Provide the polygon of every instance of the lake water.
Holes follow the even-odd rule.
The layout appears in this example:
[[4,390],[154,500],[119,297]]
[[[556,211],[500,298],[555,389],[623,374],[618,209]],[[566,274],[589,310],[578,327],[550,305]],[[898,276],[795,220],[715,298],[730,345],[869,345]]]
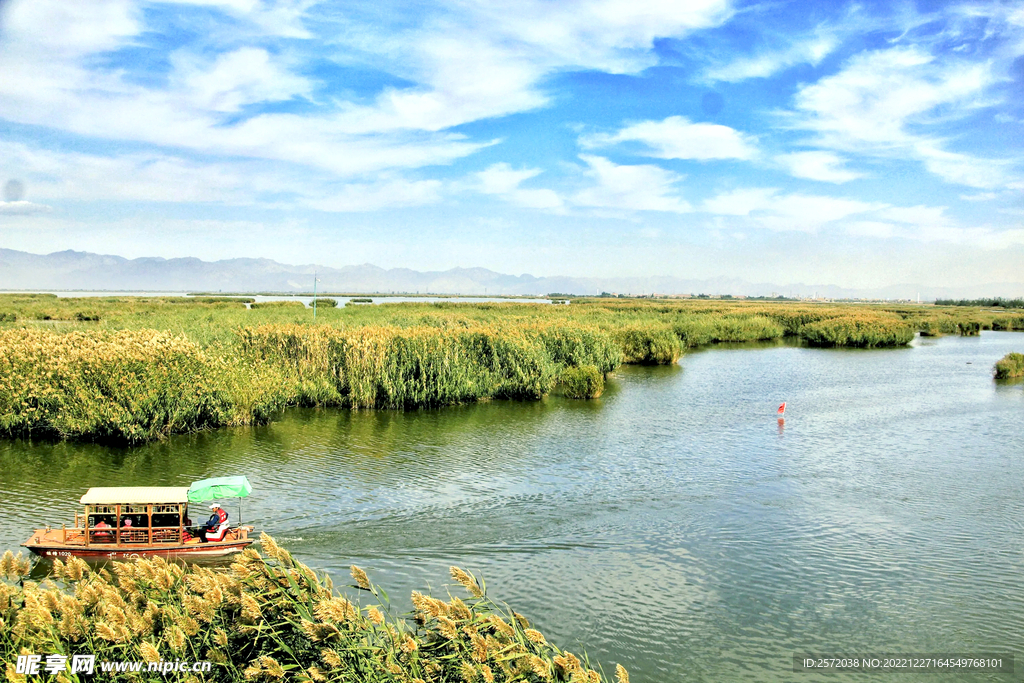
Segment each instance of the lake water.
[[[919,339],[908,349],[864,351],[811,349],[786,343],[715,347],[686,355],[675,368],[622,367],[599,400],[577,402],[556,396],[530,403],[496,401],[439,410],[406,412],[290,410],[271,426],[188,435],[133,449],[76,444],[0,441],[0,549],[17,547],[34,525],[70,520],[84,488],[96,485],[183,485],[206,476],[246,473],[255,488],[241,515],[274,535],[300,559],[345,581],[348,564],[361,564],[403,610],[413,589],[443,593],[453,563],[485,577],[489,594],[528,616],[554,642],[575,652],[583,648],[609,672],[621,661],[635,682],[767,680],[772,681],[865,680],[866,674],[793,673],[796,653],[1013,653],[1018,674],[932,675],[927,680],[1020,680],[1024,654],[1024,386],[992,381],[992,364],[1010,350],[1024,351],[1024,334],[986,332],[979,338]],[[915,674],[881,674],[883,680],[920,680]],[[780,402],[789,402],[784,425],[775,418]]]

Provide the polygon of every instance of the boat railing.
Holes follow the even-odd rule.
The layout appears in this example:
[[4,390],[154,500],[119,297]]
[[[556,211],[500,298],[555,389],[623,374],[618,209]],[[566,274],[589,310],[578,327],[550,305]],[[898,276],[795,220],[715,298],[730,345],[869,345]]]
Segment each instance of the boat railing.
[[[87,505],[84,512],[75,512],[74,527],[69,528],[65,525],[53,530],[48,527],[39,535],[68,546],[154,546],[183,544],[189,539],[188,530],[193,526],[186,516],[186,504],[127,504]],[[224,540],[247,540],[253,526],[242,525],[229,528]]]
[[83,513],[75,512],[75,529],[69,529],[64,532],[68,544],[101,545],[145,545],[180,544],[186,539],[185,530],[189,526],[185,517],[185,503],[163,504],[125,504],[99,504],[87,505]]

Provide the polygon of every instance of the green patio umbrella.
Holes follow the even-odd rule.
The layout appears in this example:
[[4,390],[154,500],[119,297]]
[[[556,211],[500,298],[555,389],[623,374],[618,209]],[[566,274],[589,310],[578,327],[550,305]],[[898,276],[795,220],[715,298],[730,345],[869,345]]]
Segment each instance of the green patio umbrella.
[[190,486],[188,492],[188,503],[199,503],[220,498],[245,497],[251,493],[252,487],[245,476],[211,478],[193,482]]
[[206,501],[234,497],[239,498],[238,523],[241,524],[241,498],[249,495],[253,489],[245,476],[210,478],[194,482],[190,486],[188,492],[188,503],[200,503]]

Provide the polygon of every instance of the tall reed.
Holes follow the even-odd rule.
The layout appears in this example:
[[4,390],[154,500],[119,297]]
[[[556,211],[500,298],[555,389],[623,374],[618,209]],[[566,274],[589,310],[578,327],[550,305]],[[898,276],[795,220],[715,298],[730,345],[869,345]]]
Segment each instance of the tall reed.
[[[93,653],[98,661],[210,661],[213,667],[201,680],[223,682],[293,680],[373,683],[540,682],[566,681],[600,683],[606,679],[582,659],[553,645],[521,616],[487,598],[484,582],[457,567],[450,570],[454,581],[462,585],[468,597],[443,599],[413,592],[415,611],[410,620],[396,616],[382,591],[358,568],[352,567],[353,584],[345,594],[336,592],[329,577],[315,573],[266,535],[261,540],[265,556],[249,548],[224,572],[198,566],[186,567],[158,559],[121,562],[99,571],[77,558],[54,562],[52,574],[41,582],[27,581],[28,562],[7,552],[0,561],[0,661],[7,663],[7,680],[23,680],[13,669],[18,653]],[[104,680],[166,680],[161,674],[113,674]],[[198,681],[192,674],[182,674],[177,680]],[[621,669],[618,680],[623,683],[629,676]]]
[[0,434],[8,436],[42,435],[63,438],[93,438],[137,443],[171,433],[265,420],[283,405],[283,397],[274,388],[280,381],[269,369],[241,366],[207,354],[186,338],[153,331],[124,331],[113,333],[74,332],[63,335],[37,329],[0,330]]

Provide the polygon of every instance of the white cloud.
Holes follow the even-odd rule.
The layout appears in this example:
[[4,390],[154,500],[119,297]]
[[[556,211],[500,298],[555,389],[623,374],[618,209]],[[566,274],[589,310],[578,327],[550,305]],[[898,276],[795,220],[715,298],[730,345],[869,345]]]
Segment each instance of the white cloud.
[[719,215],[747,216],[754,211],[762,210],[770,207],[778,191],[770,188],[744,188],[717,195],[704,201],[703,210]]
[[308,79],[291,73],[272,60],[270,54],[264,49],[245,47],[232,52],[219,54],[212,64],[200,64],[190,55],[180,55],[175,59],[177,68],[174,77],[177,87],[200,109],[221,112],[235,112],[245,105],[262,102],[271,102],[287,100],[295,96],[308,97],[313,87]]
[[951,152],[943,150],[933,143],[921,142],[913,146],[916,153],[922,160],[927,170],[949,182],[980,189],[989,189],[1010,186],[1012,174],[1011,165],[1008,161],[980,158],[965,154]]
[[745,188],[720,194],[705,201],[702,207],[704,211],[720,215],[746,216],[756,224],[775,231],[791,231],[814,232],[826,224],[852,216],[883,208],[884,204],[870,203],[849,199],[815,195],[795,194],[779,194],[777,190],[769,188]]
[[958,196],[961,200],[973,202],[982,201],[989,201],[998,198],[998,193],[992,192],[980,192],[972,194],[965,194]]
[[403,179],[394,179],[369,183],[352,183],[344,185],[339,191],[323,198],[308,200],[303,203],[309,207],[328,212],[353,212],[377,210],[383,208],[394,208],[429,205],[440,201],[442,184],[439,180],[410,181]]
[[564,203],[557,193],[552,190],[544,188],[521,188],[521,183],[540,174],[542,169],[529,169],[515,170],[507,163],[497,163],[476,174],[476,189],[484,194],[498,196],[512,203],[531,208],[558,210],[562,208]]
[[23,216],[49,212],[53,209],[48,206],[27,201],[20,200],[18,201],[0,201],[0,215],[18,215]]
[[[312,115],[266,114],[234,124],[224,116],[247,104],[278,101],[310,92],[311,84],[285,67],[289,59],[273,57],[264,49],[247,47],[221,54],[210,62],[178,53],[173,60],[180,70],[171,73],[168,87],[149,87],[125,80],[123,72],[93,69],[89,59],[93,54],[125,46],[144,30],[134,4],[109,0],[78,9],[61,2],[16,0],[4,6],[4,36],[0,49],[0,118],[19,123],[44,126],[90,137],[138,141],[214,154],[245,156],[303,164],[350,176],[381,170],[450,163],[491,143],[471,143],[462,135],[394,130],[384,134],[346,132],[341,111],[331,102]],[[65,46],[63,35],[72,37]]]
[[795,98],[796,108],[806,116],[799,125],[816,131],[836,146],[854,148],[863,143],[885,147],[902,146],[918,140],[907,128],[909,124],[927,122],[927,114],[941,104],[967,106],[982,96],[984,89],[995,81],[990,65],[969,63],[939,64],[931,55],[916,47],[899,47],[858,54],[838,73],[801,88]]
[[942,242],[993,250],[1024,244],[1024,229],[1008,229],[991,226],[965,226],[946,216],[946,207],[922,205],[901,207],[819,195],[783,194],[773,188],[742,188],[714,196],[704,201],[699,209],[720,216],[731,216],[732,224],[754,226],[776,231],[799,231],[813,233],[826,226],[855,237],[911,240],[924,243]]
[[728,0],[701,0],[684,4],[664,0],[528,1],[502,4],[472,0],[450,6],[426,8],[426,19],[414,18],[416,25],[374,36],[372,26],[353,24],[333,38],[342,53],[349,44],[358,45],[367,63],[414,82],[413,87],[384,89],[369,106],[352,101],[314,100],[315,113],[303,115],[268,113],[236,123],[230,116],[246,106],[311,96],[317,85],[294,69],[302,48],[279,42],[275,54],[260,46],[260,40],[272,37],[311,37],[303,23],[312,0],[173,0],[180,3],[215,6],[236,18],[229,50],[211,56],[209,44],[202,56],[182,52],[173,56],[168,85],[146,85],[127,79],[122,71],[96,69],[93,55],[127,46],[150,30],[140,6],[127,0],[101,0],[86,7],[54,0],[12,0],[5,5],[5,38],[0,47],[0,118],[104,139],[137,141],[213,154],[255,157],[312,166],[343,176],[450,163],[491,143],[471,143],[464,136],[439,132],[460,124],[542,107],[549,101],[540,85],[547,74],[581,68],[633,73],[656,62],[652,44],[659,36],[678,36],[725,21],[731,13]]
[[890,207],[879,211],[879,215],[887,219],[899,222],[922,226],[929,226],[949,223],[949,219],[945,215],[946,207],[935,207],[923,205],[909,207]]
[[839,41],[831,31],[819,29],[814,36],[795,42],[780,50],[762,52],[756,56],[738,59],[727,64],[708,69],[703,76],[708,81],[736,82],[752,78],[765,78],[787,68],[800,64],[810,64],[816,66],[837,47]]
[[680,37],[696,29],[717,25],[726,20],[731,12],[728,0],[699,0],[683,3],[660,0],[529,0],[501,3],[470,0],[450,7],[449,12],[409,31],[379,37],[377,48],[362,35],[358,40],[359,49],[384,51],[397,63],[400,74],[418,83],[413,88],[389,88],[370,105],[348,107],[337,123],[343,130],[354,133],[400,129],[440,130],[472,121],[527,111],[546,105],[549,98],[539,85],[546,75],[570,69],[593,69],[615,73],[635,73],[657,62],[651,47],[657,37]]
[[161,3],[215,7],[235,16],[243,18],[250,22],[264,34],[289,38],[310,38],[312,34],[302,24],[307,9],[316,4],[315,0],[162,0]]
[[171,156],[156,154],[135,154],[115,156],[105,156],[75,152],[60,152],[30,147],[24,144],[0,142],[0,169],[10,175],[31,180],[32,193],[48,200],[193,202],[251,203],[258,192],[268,184],[267,171],[258,172],[249,165],[242,163],[200,163]]
[[[842,151],[890,157],[904,155],[920,160],[927,170],[949,182],[980,188],[1001,187],[1012,181],[1008,163],[944,150],[940,142],[918,131],[922,126],[964,117],[978,107],[991,104],[985,91],[999,80],[991,62],[939,60],[919,47],[895,47],[860,54],[851,59],[840,72],[800,88],[795,98],[796,113],[795,126],[816,132],[818,145]],[[935,113],[942,110],[941,120]]]
[[785,166],[790,174],[796,177],[835,183],[844,183],[864,176],[863,174],[848,170],[843,167],[847,161],[833,152],[821,151],[806,151],[777,156],[776,160]]
[[559,2],[544,0],[493,2],[489,0],[471,0],[464,5],[471,12],[466,22],[475,30],[489,34],[495,42],[516,44],[528,48],[523,53],[551,68],[580,67],[619,73],[635,72],[654,64],[656,59],[649,50],[658,37],[681,37],[694,30],[720,25],[732,15],[732,9],[728,0],[690,0],[686,2],[671,0],[566,0]]
[[3,22],[4,38],[0,43],[0,53],[34,51],[35,61],[52,62],[116,48],[126,39],[139,33],[141,11],[137,4],[128,0],[99,0],[88,3],[65,2],[61,0],[31,0],[19,2],[10,2],[0,8],[0,18]]
[[907,234],[911,238],[926,242],[946,242],[991,250],[999,250],[1018,245],[1024,245],[1024,229],[1016,229],[1000,230],[988,227],[933,226],[920,228]]
[[861,237],[884,238],[890,238],[896,234],[896,228],[893,224],[881,221],[853,221],[846,223],[845,228],[846,232],[851,235]]
[[678,196],[676,186],[684,177],[652,165],[618,165],[603,157],[581,154],[580,158],[590,167],[585,174],[595,181],[595,185],[579,192],[571,198],[577,206],[632,211],[658,211],[684,213],[691,211],[690,205]]
[[[57,152],[32,148],[22,144],[0,142],[0,174],[30,179],[33,194],[49,200],[174,202],[179,203],[214,202],[235,205],[279,205],[281,194],[289,197],[289,206],[303,206],[329,212],[348,212],[433,204],[441,199],[442,182],[434,180],[413,181],[385,174],[372,182],[354,182],[341,185],[322,175],[303,174],[299,179],[278,165],[246,160],[200,162],[161,154],[136,154],[112,156]],[[28,214],[31,207],[41,206],[24,202],[12,202],[6,209],[0,204],[0,212]]]
[[585,148],[607,147],[625,142],[640,142],[649,149],[648,156],[667,159],[694,159],[699,160],[722,159],[734,159],[749,160],[758,155],[754,139],[724,125],[704,123],[692,123],[683,116],[672,116],[660,121],[644,121],[627,126],[612,134],[598,134],[580,137],[580,144]]

